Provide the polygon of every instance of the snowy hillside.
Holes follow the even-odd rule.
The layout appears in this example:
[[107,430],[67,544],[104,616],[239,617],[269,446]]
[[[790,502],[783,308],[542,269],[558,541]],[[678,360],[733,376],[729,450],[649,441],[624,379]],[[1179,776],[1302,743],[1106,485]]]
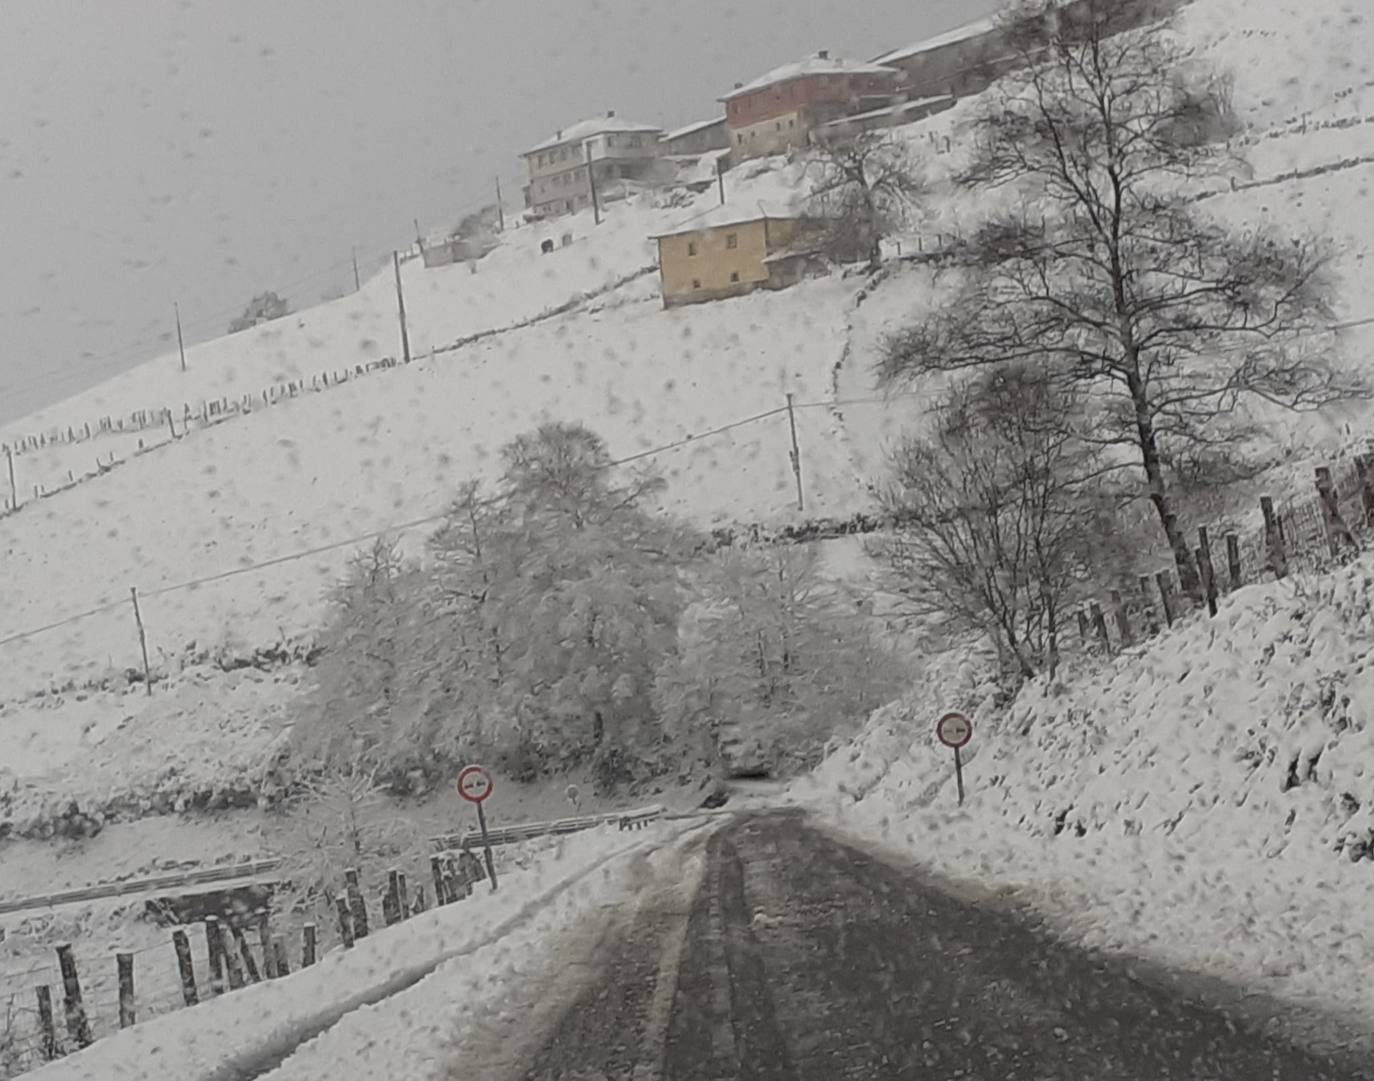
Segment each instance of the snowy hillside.
[[[1374,868],[1374,556],[1337,572],[1247,588],[1227,598],[1217,619],[1194,616],[1174,631],[1107,662],[1067,672],[1059,684],[1031,684],[1008,709],[994,707],[975,663],[932,670],[922,689],[874,716],[862,737],[836,753],[796,791],[846,827],[873,835],[950,874],[1008,886],[1089,944],[1132,951],[1266,988],[1301,1002],[1331,1004],[1369,1023],[1374,1017],[1374,991],[1364,976],[1374,964],[1374,937],[1366,915]],[[964,757],[968,803],[957,809],[951,752],[933,739],[933,723],[945,709],[965,709],[975,721],[975,737]]]
[[[0,440],[69,428],[138,410],[182,409],[302,382],[307,391],[135,455],[138,441],[158,442],[163,431],[111,435],[24,452],[15,459],[23,509],[0,520],[7,585],[0,634],[0,726],[20,750],[5,767],[25,784],[29,802],[109,796],[123,782],[145,802],[163,777],[212,775],[220,764],[258,761],[288,722],[296,675],[224,682],[204,661],[307,638],[317,628],[324,595],[359,537],[405,525],[413,543],[464,479],[492,475],[495,451],[510,437],[548,417],[582,420],[606,437],[613,455],[655,464],[670,481],[665,506],[705,525],[796,516],[784,395],[794,393],[808,515],[844,515],[867,507],[890,439],[919,419],[920,396],[877,402],[870,372],[882,334],[941,302],[941,289],[926,265],[898,267],[856,307],[862,278],[836,276],[782,292],[663,312],[649,237],[715,204],[714,190],[676,207],[651,197],[613,204],[599,227],[585,214],[513,230],[475,268],[402,266],[414,364],[366,374],[314,393],[317,374],[345,372],[399,352],[394,281],[385,271],[352,296],[189,350],[187,373],[170,354],[0,432]],[[1206,202],[1218,215],[1320,230],[1337,242],[1344,280],[1335,306],[1341,319],[1370,317],[1367,258],[1374,249],[1370,187],[1374,100],[1363,58],[1374,52],[1374,32],[1351,0],[1242,4],[1235,0],[1194,0],[1179,26],[1205,57],[1236,70],[1235,104],[1250,128],[1237,146],[1249,163]],[[903,129],[934,186],[913,235],[899,238],[903,255],[963,229],[986,207],[942,189],[978,100]],[[1365,416],[1275,420],[1274,439],[1295,459],[1328,453],[1370,432]],[[797,196],[804,170],[775,160],[749,162],[727,175],[728,202],[741,207]],[[148,702],[140,688],[86,691],[83,682],[122,678],[142,665],[129,590],[138,587],[153,668],[171,677]],[[126,460],[111,470],[40,501],[27,498],[34,483],[49,489],[113,456]],[[1357,359],[1374,347],[1374,329],[1350,329],[1345,348]],[[452,350],[456,340],[499,331]],[[154,745],[164,761],[142,763]]]

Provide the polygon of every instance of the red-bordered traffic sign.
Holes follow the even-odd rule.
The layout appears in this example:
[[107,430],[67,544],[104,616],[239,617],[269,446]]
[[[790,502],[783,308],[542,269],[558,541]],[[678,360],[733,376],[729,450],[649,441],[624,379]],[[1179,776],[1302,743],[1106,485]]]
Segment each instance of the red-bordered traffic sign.
[[490,796],[494,786],[490,773],[481,765],[471,765],[464,768],[459,774],[457,780],[458,793],[463,799],[479,805]]
[[964,715],[958,712],[950,712],[940,718],[936,726],[936,734],[941,743],[956,750],[965,746],[971,741],[973,730],[972,722]]

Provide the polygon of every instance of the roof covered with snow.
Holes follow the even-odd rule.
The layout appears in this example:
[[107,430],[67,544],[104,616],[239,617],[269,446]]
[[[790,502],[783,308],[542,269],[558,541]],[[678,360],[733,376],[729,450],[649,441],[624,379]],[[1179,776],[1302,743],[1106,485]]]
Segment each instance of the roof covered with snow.
[[939,35],[912,44],[882,55],[876,59],[876,63],[885,64],[906,59],[944,47],[962,42],[991,32],[996,26],[996,17],[988,16],[968,22]]
[[580,121],[557,132],[553,135],[523,152],[524,156],[566,144],[575,143],[606,133],[660,133],[662,129],[659,125],[632,122],[618,117],[613,112],[605,115]]
[[804,77],[841,74],[848,75],[899,75],[896,70],[878,63],[835,58],[820,54],[816,54],[805,59],[780,66],[723,96],[720,100],[725,101],[781,83]]
[[766,219],[798,219],[806,216],[795,202],[782,200],[761,200],[748,203],[718,206],[683,220],[665,232],[654,234],[653,238],[678,235]]
[[678,139],[726,122],[726,117],[722,115],[708,120],[698,121],[664,133],[660,138],[665,141]]

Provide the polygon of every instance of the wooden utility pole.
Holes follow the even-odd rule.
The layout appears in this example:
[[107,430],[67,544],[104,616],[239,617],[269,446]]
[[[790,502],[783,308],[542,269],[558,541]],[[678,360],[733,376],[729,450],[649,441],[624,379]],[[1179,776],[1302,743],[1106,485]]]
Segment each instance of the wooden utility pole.
[[187,371],[187,366],[184,345],[183,333],[179,313],[179,303],[174,302],[174,309],[180,358],[181,369],[183,373]]
[[355,292],[360,291],[360,278],[358,264],[356,254],[356,248],[351,248],[351,255],[353,274],[355,281]]
[[495,176],[496,202],[498,213],[498,227],[500,232],[504,232],[505,228],[504,214],[500,179],[499,174]]
[[716,159],[716,170],[718,183],[719,199],[720,205],[724,205],[726,200],[724,181],[724,158],[723,156]]
[[599,225],[601,221],[598,196],[592,159],[590,143],[584,143],[586,164],[592,205],[594,212],[594,224]]
[[792,393],[788,391],[786,395],[791,444],[789,455],[796,484],[798,511],[804,511],[804,494],[803,483]]
[[152,682],[147,647],[146,635],[141,613],[136,586],[131,588],[131,597],[138,633],[145,677],[146,693],[152,695]]
[[406,364],[410,363],[411,357],[401,276],[399,266],[399,253],[393,250],[393,264],[398,303],[401,339],[403,359]]

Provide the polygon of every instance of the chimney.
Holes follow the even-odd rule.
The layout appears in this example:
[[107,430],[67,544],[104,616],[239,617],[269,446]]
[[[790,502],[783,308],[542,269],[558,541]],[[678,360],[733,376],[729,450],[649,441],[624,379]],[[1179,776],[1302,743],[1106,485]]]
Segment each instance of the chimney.
[[829,49],[823,49],[819,50],[818,57],[822,60],[829,60]]
[[612,109],[607,111],[607,118],[615,118],[615,111],[616,110]]
[[734,89],[737,90],[741,89],[743,86],[743,82],[737,81],[734,85]]
[[563,133],[561,129],[556,131],[556,140],[561,141],[562,139]]

